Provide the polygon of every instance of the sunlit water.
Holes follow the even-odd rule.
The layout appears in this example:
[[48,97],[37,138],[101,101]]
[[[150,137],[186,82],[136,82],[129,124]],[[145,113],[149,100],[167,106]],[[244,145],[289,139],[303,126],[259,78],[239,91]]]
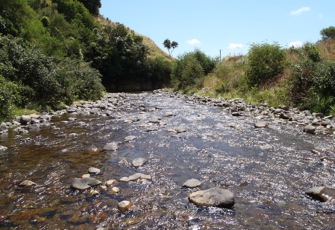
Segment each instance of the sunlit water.
[[[270,122],[269,127],[264,129],[254,129],[255,118],[249,117],[234,117],[220,108],[193,103],[182,97],[171,96],[164,94],[143,93],[141,94],[126,94],[122,101],[124,106],[114,109],[112,117],[94,116],[64,115],[53,119],[51,125],[37,130],[31,131],[26,135],[18,136],[11,132],[7,135],[0,137],[0,145],[7,146],[8,150],[0,153],[0,229],[185,229],[331,229],[335,227],[335,210],[334,203],[323,203],[312,200],[306,196],[304,191],[311,187],[323,185],[334,186],[335,165],[331,162],[323,162],[310,151],[315,148],[331,152],[334,148],[334,141],[332,136],[315,136],[302,133],[297,127]],[[104,182],[110,179],[117,179],[139,172],[153,176],[153,182],[144,182],[116,183],[121,192],[115,194],[98,188],[100,196],[92,196],[89,190],[83,192],[74,190],[70,187],[72,179],[86,173],[90,166],[102,169],[101,174],[94,177]],[[227,188],[235,193],[236,203],[233,209],[208,208],[200,208],[189,202],[187,196],[198,189],[182,189],[182,184],[193,177],[204,182],[200,190],[218,186]],[[133,211],[122,213],[117,209],[117,203],[123,200],[129,200],[136,206]],[[138,157],[145,157],[148,161],[143,167],[136,169],[129,164],[124,164],[125,160],[129,162]],[[101,151],[104,145],[113,141],[119,142],[119,149],[114,152]],[[35,182],[38,185],[30,188],[22,188],[17,185],[26,178]],[[176,134],[167,130],[184,127],[186,132]],[[137,136],[135,140],[124,142],[124,138],[130,135]],[[69,116],[76,117],[77,121],[66,122]],[[164,116],[168,112],[172,112],[176,116]],[[160,124],[156,122],[159,117]]]

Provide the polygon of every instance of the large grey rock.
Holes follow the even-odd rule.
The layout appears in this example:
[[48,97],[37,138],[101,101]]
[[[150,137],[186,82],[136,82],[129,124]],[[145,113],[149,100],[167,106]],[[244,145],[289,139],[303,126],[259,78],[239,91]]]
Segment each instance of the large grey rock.
[[335,199],[335,189],[333,188],[329,188],[322,186],[318,186],[320,187],[315,187],[308,189],[305,193],[314,199],[318,200],[322,202],[324,202],[331,201]]
[[197,179],[192,178],[192,179],[187,180],[183,185],[183,187],[191,188],[195,188],[201,186],[202,184],[202,182]]
[[118,148],[118,143],[116,142],[109,142],[111,143],[107,143],[103,148],[104,150],[111,151],[116,151]]
[[89,177],[87,178],[74,178],[72,182],[71,187],[76,188],[74,189],[84,190],[90,188],[92,186],[96,186],[102,183],[102,182],[94,178]]
[[234,197],[234,193],[233,193],[229,190],[216,187],[213,188],[207,190],[203,190],[195,192],[189,195],[189,200],[199,206],[211,206],[225,208],[232,208],[235,202]]

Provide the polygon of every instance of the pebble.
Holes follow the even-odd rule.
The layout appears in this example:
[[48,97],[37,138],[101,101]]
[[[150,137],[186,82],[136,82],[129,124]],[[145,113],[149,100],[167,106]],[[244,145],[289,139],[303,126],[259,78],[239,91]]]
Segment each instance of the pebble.
[[192,179],[187,180],[183,185],[183,187],[192,188],[200,187],[202,184],[202,182],[197,179],[192,178]]
[[229,190],[216,187],[207,190],[203,190],[195,192],[189,195],[189,200],[199,206],[210,206],[224,208],[229,208],[233,207],[235,203],[234,194]]
[[22,187],[29,187],[38,185],[34,182],[30,180],[25,180],[23,181],[18,185]]

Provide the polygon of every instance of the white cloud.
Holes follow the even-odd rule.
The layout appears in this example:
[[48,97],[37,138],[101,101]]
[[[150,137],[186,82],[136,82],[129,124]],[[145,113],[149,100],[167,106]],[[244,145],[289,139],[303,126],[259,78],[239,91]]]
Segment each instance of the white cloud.
[[230,43],[228,47],[228,49],[238,49],[243,48],[243,44],[235,43]]
[[291,12],[290,14],[295,16],[300,15],[303,13],[310,11],[311,9],[312,8],[308,7],[304,6],[306,7],[302,7],[298,9]]
[[299,41],[292,41],[294,42],[290,42],[288,45],[288,47],[290,47],[299,48],[303,46],[303,42]]
[[188,40],[187,43],[190,45],[195,46],[200,45],[200,41],[197,39],[190,39],[192,40]]

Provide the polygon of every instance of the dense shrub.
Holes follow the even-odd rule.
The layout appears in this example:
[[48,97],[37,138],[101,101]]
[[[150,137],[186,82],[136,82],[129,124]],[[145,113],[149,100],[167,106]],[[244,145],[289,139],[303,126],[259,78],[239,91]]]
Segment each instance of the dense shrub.
[[316,111],[327,113],[329,113],[332,108],[335,104],[335,62],[328,60],[322,60],[318,50],[314,44],[307,43],[300,49],[296,50],[299,58],[296,62],[292,64],[291,71],[292,69],[291,78],[291,88],[292,100],[294,104],[303,108],[307,108]]
[[171,80],[174,88],[178,90],[183,89],[191,89],[192,87],[199,88],[201,87],[205,76],[211,72],[214,68],[216,64],[216,61],[207,56],[202,52],[198,50],[184,54],[177,60],[172,70]]
[[67,59],[60,59],[53,57],[48,57],[41,53],[39,49],[26,43],[22,40],[11,37],[0,37],[0,68],[0,72],[7,80],[15,83],[21,85],[25,90],[20,93],[21,100],[28,103],[20,106],[28,106],[28,104],[39,105],[43,108],[47,106],[54,107],[63,102],[70,103],[74,100],[79,99],[96,99],[100,97],[103,91],[103,87],[101,84],[100,75],[98,71],[91,68],[87,63],[83,63],[79,61]]
[[250,87],[256,87],[261,85],[267,82],[283,72],[285,65],[285,54],[278,44],[253,44],[250,49],[248,55],[248,64],[247,68],[246,73],[247,80]]

